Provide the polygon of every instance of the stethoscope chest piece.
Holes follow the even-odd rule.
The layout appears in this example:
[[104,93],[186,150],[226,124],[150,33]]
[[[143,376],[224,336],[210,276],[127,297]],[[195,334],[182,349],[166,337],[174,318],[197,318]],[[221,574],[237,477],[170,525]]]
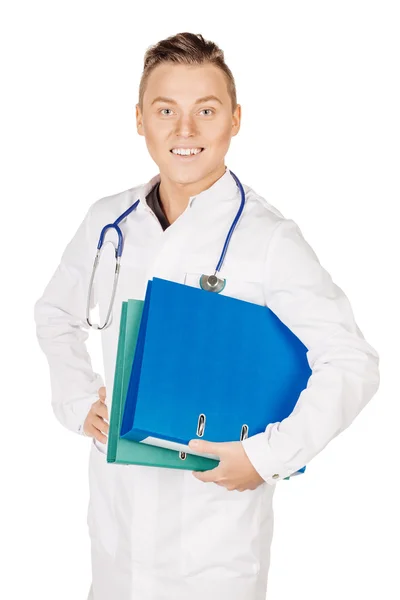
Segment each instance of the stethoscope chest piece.
[[200,278],[200,286],[203,290],[213,292],[219,293],[223,290],[226,284],[226,279],[220,279],[215,276],[217,275],[202,275]]

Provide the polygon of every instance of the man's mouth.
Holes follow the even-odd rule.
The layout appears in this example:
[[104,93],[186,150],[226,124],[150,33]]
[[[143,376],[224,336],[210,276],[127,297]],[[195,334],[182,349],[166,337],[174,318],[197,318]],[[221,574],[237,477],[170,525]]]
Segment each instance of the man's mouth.
[[173,147],[170,151],[173,155],[179,157],[177,158],[182,158],[186,159],[188,158],[192,158],[202,153],[205,148],[201,147],[185,148]]

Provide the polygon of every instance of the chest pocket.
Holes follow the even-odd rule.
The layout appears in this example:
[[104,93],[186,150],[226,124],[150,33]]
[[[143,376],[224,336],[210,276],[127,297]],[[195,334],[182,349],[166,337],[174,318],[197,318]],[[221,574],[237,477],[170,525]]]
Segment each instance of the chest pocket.
[[[236,298],[245,301],[260,305],[265,305],[265,303],[262,282],[245,280],[241,278],[229,276],[231,277],[226,277],[226,283],[224,288],[219,294]],[[195,272],[186,272],[184,278],[184,284],[194,287],[201,288],[200,283],[200,279],[203,273]]]

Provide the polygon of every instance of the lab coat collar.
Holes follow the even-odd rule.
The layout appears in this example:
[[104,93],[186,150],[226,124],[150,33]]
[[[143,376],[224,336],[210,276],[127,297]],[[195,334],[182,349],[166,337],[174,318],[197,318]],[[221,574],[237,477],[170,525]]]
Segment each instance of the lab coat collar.
[[[196,204],[204,205],[209,202],[223,201],[230,200],[235,197],[238,190],[236,183],[227,166],[225,172],[221,177],[208,188],[194,196],[190,196],[189,199],[188,207],[192,207],[195,200],[196,200]],[[161,180],[161,176],[159,172],[141,187],[140,194],[141,205],[147,208],[146,197],[154,186]]]

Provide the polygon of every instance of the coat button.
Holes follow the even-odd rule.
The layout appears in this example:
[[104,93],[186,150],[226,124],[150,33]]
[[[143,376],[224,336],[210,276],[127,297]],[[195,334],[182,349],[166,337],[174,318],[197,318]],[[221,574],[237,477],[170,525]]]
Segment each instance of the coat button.
[[275,479],[279,478],[279,474],[275,474],[271,477],[274,479]]

